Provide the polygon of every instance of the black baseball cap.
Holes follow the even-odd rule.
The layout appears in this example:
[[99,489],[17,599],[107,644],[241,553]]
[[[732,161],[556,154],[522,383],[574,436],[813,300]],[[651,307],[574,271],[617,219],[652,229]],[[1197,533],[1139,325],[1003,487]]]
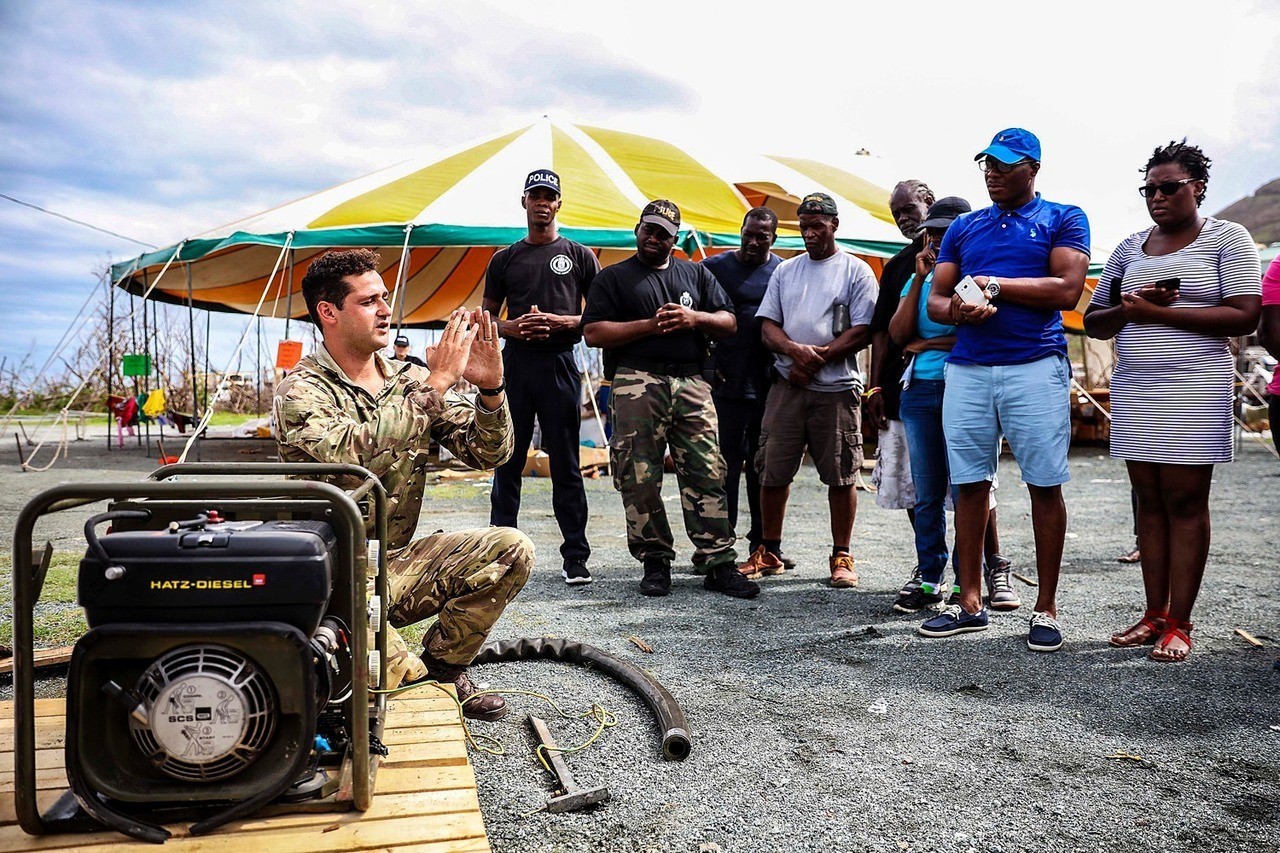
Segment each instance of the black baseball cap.
[[398,335],[394,341],[394,346],[400,347],[401,345],[406,347],[410,345],[410,342],[407,336],[402,335]]
[[962,214],[972,211],[971,205],[962,197],[944,197],[929,207],[925,221],[921,224],[921,228],[947,228]]
[[649,202],[644,208],[639,222],[657,224],[663,227],[673,237],[678,233],[681,221],[680,209],[672,202],[665,199],[660,199]]
[[837,207],[833,198],[825,193],[816,192],[808,194],[804,197],[797,209],[797,215],[804,214],[818,214],[834,216],[838,216]]
[[543,169],[531,172],[527,175],[524,188],[525,194],[535,187],[544,187],[552,190],[558,194],[562,193],[561,192],[560,178],[557,173],[548,169]]

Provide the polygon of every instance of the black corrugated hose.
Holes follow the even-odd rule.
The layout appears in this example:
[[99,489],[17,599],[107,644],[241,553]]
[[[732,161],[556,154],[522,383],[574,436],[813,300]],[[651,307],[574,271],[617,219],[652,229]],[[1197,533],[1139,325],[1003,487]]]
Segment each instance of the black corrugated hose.
[[684,760],[691,753],[691,737],[685,717],[674,696],[653,677],[638,667],[588,644],[574,642],[562,639],[545,637],[507,640],[485,645],[472,662],[478,664],[544,658],[570,662],[599,669],[629,687],[645,701],[657,718],[662,735],[662,752],[667,759]]

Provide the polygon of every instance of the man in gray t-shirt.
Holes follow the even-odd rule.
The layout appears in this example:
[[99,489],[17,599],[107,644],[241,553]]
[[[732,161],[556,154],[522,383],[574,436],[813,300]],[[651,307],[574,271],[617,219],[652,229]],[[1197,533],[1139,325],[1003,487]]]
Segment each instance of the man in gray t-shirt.
[[763,419],[757,465],[761,483],[762,543],[739,570],[751,578],[779,573],[782,527],[790,487],[807,447],[823,483],[827,485],[832,529],[831,586],[848,589],[858,584],[850,546],[856,508],[855,480],[862,461],[860,413],[862,381],[854,356],[868,343],[877,290],[875,277],[867,263],[838,249],[834,239],[839,220],[834,199],[820,192],[805,197],[798,209],[798,220],[807,253],[783,262],[773,274],[757,315],[761,320],[764,344],[775,353],[777,376],[770,390]]

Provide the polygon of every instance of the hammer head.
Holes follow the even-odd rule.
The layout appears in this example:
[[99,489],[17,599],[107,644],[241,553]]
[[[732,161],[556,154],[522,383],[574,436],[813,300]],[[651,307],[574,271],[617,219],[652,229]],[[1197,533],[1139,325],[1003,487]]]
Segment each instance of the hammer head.
[[600,786],[592,789],[581,789],[565,792],[551,797],[547,803],[547,811],[553,813],[561,813],[579,810],[595,804],[608,802],[611,797],[606,786]]

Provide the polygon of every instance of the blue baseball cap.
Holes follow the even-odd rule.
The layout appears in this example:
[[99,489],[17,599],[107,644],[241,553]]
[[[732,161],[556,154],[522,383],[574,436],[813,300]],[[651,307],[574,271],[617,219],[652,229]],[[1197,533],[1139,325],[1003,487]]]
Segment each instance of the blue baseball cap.
[[975,156],[975,161],[987,156],[993,157],[1002,163],[1013,164],[1025,159],[1030,159],[1039,162],[1041,158],[1041,147],[1038,139],[1032,132],[1016,127],[1002,130],[994,136],[990,145]]

